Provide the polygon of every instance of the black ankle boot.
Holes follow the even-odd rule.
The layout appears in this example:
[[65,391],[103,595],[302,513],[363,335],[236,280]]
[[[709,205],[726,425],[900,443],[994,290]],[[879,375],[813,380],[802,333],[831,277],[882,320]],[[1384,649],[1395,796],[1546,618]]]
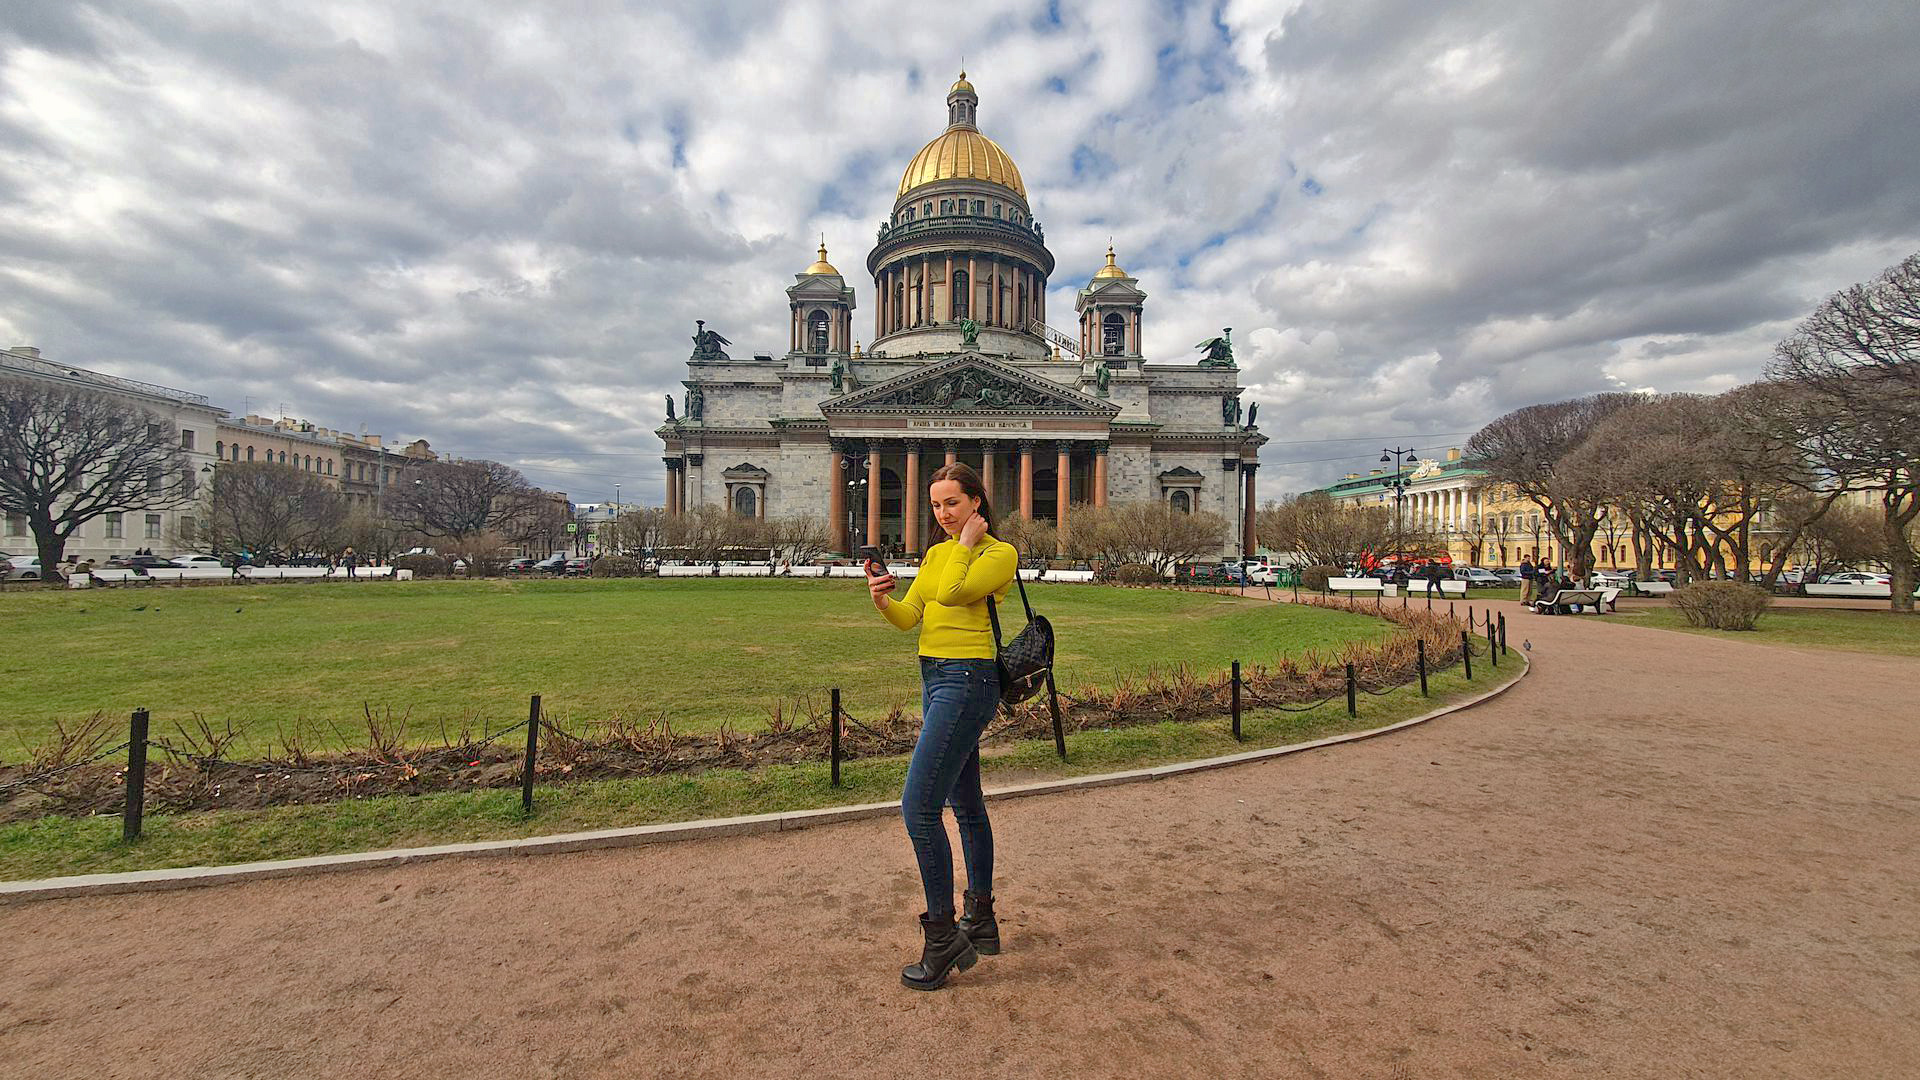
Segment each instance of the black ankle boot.
[[991,895],[983,896],[968,890],[964,895],[964,912],[957,923],[958,929],[971,940],[977,951],[983,955],[997,955],[1000,951],[1000,940],[993,908],[993,899]]
[[925,940],[920,962],[906,966],[902,971],[902,982],[910,988],[926,991],[936,990],[944,985],[951,971],[968,969],[978,960],[978,954],[968,935],[960,933],[951,914],[936,922],[923,912],[920,917]]

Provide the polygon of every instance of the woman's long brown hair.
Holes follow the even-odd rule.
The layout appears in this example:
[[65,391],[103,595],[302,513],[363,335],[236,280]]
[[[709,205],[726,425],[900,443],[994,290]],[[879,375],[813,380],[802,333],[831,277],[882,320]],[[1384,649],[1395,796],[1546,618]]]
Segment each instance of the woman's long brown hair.
[[949,480],[959,483],[964,495],[978,498],[980,502],[976,512],[984,519],[990,534],[994,527],[993,512],[981,479],[976,470],[964,463],[945,464],[934,471],[929,478],[929,490],[933,483]]

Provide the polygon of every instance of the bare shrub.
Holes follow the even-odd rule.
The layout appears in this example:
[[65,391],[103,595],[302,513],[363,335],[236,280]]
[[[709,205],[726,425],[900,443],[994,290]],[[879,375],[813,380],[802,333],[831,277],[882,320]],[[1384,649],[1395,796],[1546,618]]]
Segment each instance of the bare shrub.
[[595,578],[626,578],[642,576],[642,561],[632,557],[619,555],[603,555],[593,561],[589,575]]
[[1161,584],[1162,580],[1160,573],[1150,566],[1142,563],[1130,563],[1119,566],[1114,573],[1114,580],[1120,584],[1136,586]]
[[1314,565],[1303,569],[1300,574],[1300,582],[1303,587],[1316,592],[1327,590],[1330,578],[1344,575],[1344,571],[1338,567],[1327,565]]
[[410,570],[416,578],[426,578],[447,577],[451,571],[448,559],[435,555],[418,554],[399,556],[391,561],[395,570]]
[[1765,590],[1749,584],[1732,581],[1702,581],[1687,585],[1671,594],[1673,603],[1691,626],[1725,630],[1752,630],[1770,603],[1770,596]]

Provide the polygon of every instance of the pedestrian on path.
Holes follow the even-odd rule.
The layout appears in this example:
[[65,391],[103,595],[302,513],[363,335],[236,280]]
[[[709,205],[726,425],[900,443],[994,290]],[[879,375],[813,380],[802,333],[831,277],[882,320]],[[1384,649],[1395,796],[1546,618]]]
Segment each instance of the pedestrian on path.
[[1523,603],[1529,602],[1533,599],[1535,590],[1535,568],[1530,558],[1523,557],[1519,569],[1519,574],[1522,581],[1523,593],[1521,599]]
[[344,550],[343,559],[347,579],[352,579],[356,578],[356,571],[357,559],[353,548],[349,546]]
[[1444,578],[1444,569],[1438,561],[1428,563],[1426,570],[1426,594],[1429,599],[1438,593],[1444,596],[1444,592],[1441,588],[1441,583]]
[[[897,581],[885,566],[869,559],[865,566],[872,602],[889,623],[904,631],[920,625],[918,650],[923,683],[922,728],[912,754],[902,796],[902,813],[921,874],[927,907],[920,917],[925,942],[920,960],[903,968],[901,981],[910,988],[932,991],[944,985],[951,971],[969,969],[980,955],[1000,952],[992,895],[993,842],[981,785],[978,741],[1000,700],[999,670],[987,599],[1005,597],[1013,582],[1019,556],[1012,546],[992,536],[992,511],[979,475],[969,466],[957,463],[938,468],[930,479],[929,502],[948,539],[930,549],[904,598],[891,599]],[[943,818],[943,806],[951,802],[961,837],[967,882],[963,917],[955,923],[952,855]]]

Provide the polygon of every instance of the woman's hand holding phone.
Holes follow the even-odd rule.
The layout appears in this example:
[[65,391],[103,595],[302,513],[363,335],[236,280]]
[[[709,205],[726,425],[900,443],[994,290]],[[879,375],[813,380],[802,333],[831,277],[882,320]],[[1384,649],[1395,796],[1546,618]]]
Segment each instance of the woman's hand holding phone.
[[892,573],[883,571],[876,576],[873,564],[868,563],[865,569],[871,596],[877,609],[884,610],[890,602],[888,595],[896,587],[896,579]]

